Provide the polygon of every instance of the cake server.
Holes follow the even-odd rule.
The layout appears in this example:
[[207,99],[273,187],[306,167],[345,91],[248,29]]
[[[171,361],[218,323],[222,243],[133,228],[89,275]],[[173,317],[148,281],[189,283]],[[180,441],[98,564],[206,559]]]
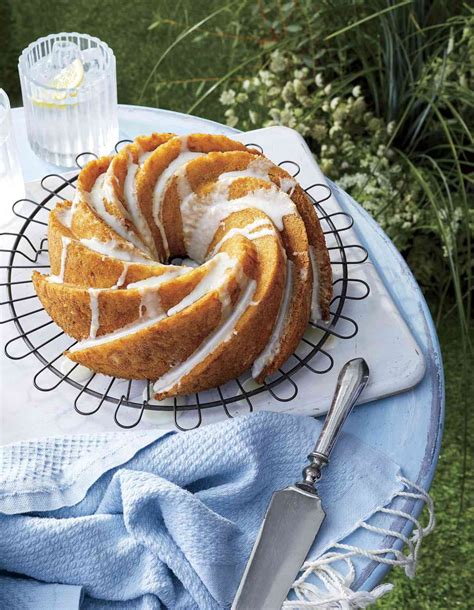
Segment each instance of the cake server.
[[285,489],[274,492],[246,567],[232,606],[232,610],[280,610],[289,590],[295,579],[326,516],[314,484],[321,477],[321,468],[328,463],[330,455],[344,422],[368,381],[369,369],[365,359],[359,358],[349,361],[344,365],[339,375],[333,401],[314,449],[308,457],[310,465],[303,469],[303,480]]

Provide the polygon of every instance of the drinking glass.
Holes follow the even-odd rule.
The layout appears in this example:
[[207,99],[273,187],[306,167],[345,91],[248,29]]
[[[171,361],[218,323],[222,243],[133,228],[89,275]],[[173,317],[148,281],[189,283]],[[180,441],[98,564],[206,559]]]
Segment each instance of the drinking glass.
[[[25,188],[13,131],[9,98],[3,89],[0,89],[0,204],[10,206],[18,199],[24,198],[25,194]],[[7,215],[2,208],[0,215],[0,224],[3,224],[3,220]]]
[[76,33],[59,33],[40,38],[25,49],[19,59],[19,71],[26,118],[28,138],[33,151],[41,158],[56,165],[67,167],[75,166],[76,156],[83,152],[92,152],[100,156],[110,152],[118,138],[116,70],[115,56],[107,44],[92,36]]

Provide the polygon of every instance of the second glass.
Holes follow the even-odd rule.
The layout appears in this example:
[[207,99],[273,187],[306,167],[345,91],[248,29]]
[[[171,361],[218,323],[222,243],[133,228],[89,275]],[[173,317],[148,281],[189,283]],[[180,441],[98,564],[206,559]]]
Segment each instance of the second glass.
[[74,167],[76,156],[83,152],[92,152],[98,155],[108,154],[118,139],[116,73],[115,56],[106,43],[85,34],[71,33],[60,33],[41,38],[29,45],[19,58],[19,71],[30,146],[39,157],[58,166]]

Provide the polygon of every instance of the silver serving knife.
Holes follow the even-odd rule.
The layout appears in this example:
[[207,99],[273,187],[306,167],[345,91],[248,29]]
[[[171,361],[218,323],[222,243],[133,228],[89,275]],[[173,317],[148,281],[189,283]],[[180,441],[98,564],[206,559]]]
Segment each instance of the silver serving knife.
[[314,450],[308,457],[310,464],[303,471],[303,480],[285,489],[274,492],[232,605],[232,610],[280,610],[319,530],[325,516],[320,499],[315,488],[315,482],[321,477],[321,468],[328,463],[330,455],[344,422],[368,381],[369,369],[365,359],[357,358],[346,363],[339,374],[335,395]]

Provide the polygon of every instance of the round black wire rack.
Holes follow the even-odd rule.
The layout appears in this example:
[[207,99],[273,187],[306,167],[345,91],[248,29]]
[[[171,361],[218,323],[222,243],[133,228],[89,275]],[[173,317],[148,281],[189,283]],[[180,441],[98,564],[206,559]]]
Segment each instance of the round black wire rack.
[[[323,205],[332,196],[328,184],[314,183],[304,189],[316,208],[327,242],[334,274],[334,296],[331,303],[331,318],[329,324],[309,322],[314,332],[303,337],[300,346],[283,367],[259,386],[253,383],[248,373],[237,379],[213,390],[157,403],[150,397],[150,384],[142,381],[121,380],[92,373],[83,381],[75,375],[77,364],[68,370],[62,369],[63,352],[75,344],[46,314],[32,287],[31,275],[34,269],[48,274],[49,266],[47,240],[48,215],[57,200],[72,200],[78,175],[67,177],[58,174],[49,174],[40,181],[44,196],[41,201],[22,199],[13,204],[13,213],[24,222],[18,233],[6,232],[1,234],[3,244],[8,238],[12,244],[8,249],[2,248],[0,252],[7,256],[7,263],[0,266],[5,276],[0,284],[8,296],[0,304],[9,310],[9,314],[1,319],[1,324],[13,323],[18,334],[5,344],[4,351],[7,357],[18,361],[34,355],[42,365],[33,378],[33,385],[41,392],[54,391],[65,382],[77,390],[74,405],[75,411],[85,416],[97,413],[106,402],[115,403],[114,420],[119,427],[129,429],[139,425],[145,410],[172,412],[177,429],[187,430],[199,427],[203,419],[202,410],[209,408],[222,408],[227,417],[232,417],[231,408],[243,404],[246,410],[253,412],[255,398],[266,392],[277,402],[294,401],[298,394],[298,373],[304,369],[311,374],[324,375],[332,369],[335,361],[324,347],[331,336],[339,340],[351,340],[358,332],[358,323],[344,312],[348,301],[365,299],[371,290],[364,280],[352,277],[351,268],[368,260],[367,250],[357,243],[346,243],[344,237],[353,225],[353,218],[343,210],[327,214]],[[196,411],[195,423],[184,428],[177,418],[182,411]],[[296,178],[300,172],[300,165],[289,159],[278,163]],[[137,409],[138,413],[132,422],[121,421],[120,413],[123,406]],[[83,158],[93,154],[83,152],[76,160],[80,169]],[[123,140],[116,144],[116,150],[129,140]],[[18,345],[25,345],[27,350],[19,351]],[[262,149],[258,144],[246,144],[255,148]],[[358,287],[355,292],[350,290],[350,285]]]

